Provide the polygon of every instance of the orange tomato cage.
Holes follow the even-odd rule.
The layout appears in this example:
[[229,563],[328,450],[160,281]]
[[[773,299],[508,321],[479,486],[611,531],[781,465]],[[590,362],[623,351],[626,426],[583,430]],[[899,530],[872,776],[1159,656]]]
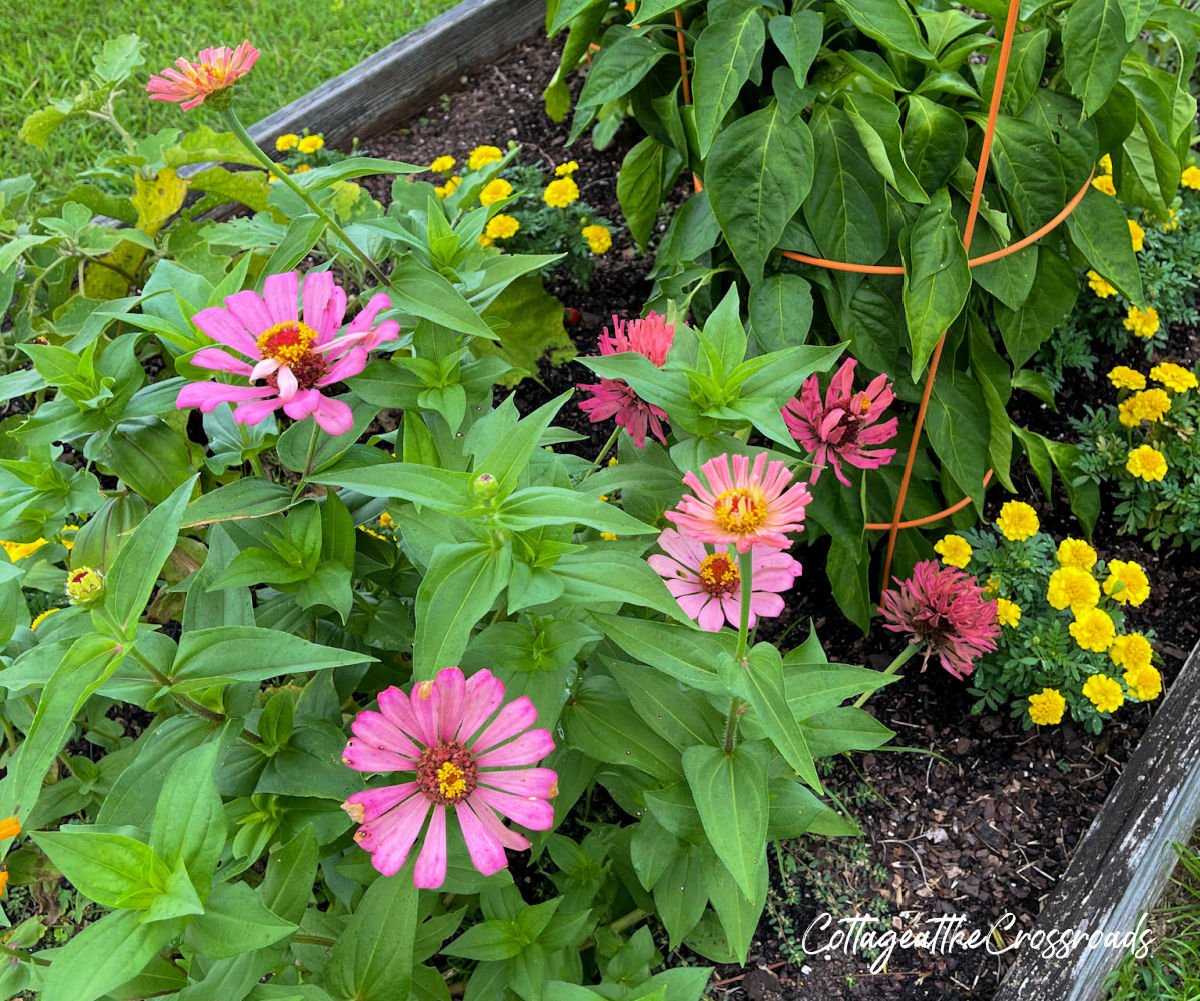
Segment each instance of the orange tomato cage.
[[[888,589],[898,530],[933,525],[972,504],[972,497],[967,497],[935,514],[907,521],[902,518],[918,447],[923,431],[929,403],[946,338],[944,331],[932,353],[923,385],[921,398],[892,517],[889,522],[865,524],[867,530],[888,532],[883,572],[883,588]],[[978,215],[1020,9],[1020,0],[1010,0],[1001,47],[998,55],[995,79],[971,198],[962,238],[965,250],[969,252]],[[1086,195],[1091,182],[1090,174],[1087,181],[1054,218],[1034,232],[1006,247],[978,257],[968,259],[969,267],[975,268],[1003,258],[1033,244],[1062,224]],[[905,274],[903,266],[873,265],[825,259],[784,249],[783,256],[808,265],[839,271],[865,274],[900,275]],[[691,103],[682,13],[677,9],[674,16],[679,53],[684,103]],[[993,471],[989,469],[981,484],[985,490],[993,477]],[[693,181],[696,192],[702,190],[702,183],[694,176]]]

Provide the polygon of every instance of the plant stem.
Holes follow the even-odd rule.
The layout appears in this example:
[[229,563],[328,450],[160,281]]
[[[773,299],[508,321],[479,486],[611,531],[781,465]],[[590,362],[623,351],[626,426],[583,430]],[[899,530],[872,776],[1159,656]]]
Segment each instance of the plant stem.
[[752,591],[752,550],[738,555],[738,563],[741,587],[740,598],[740,610],[737,655],[737,660],[741,667],[748,668],[748,647],[749,619],[751,607]]
[[724,747],[726,755],[731,755],[733,751],[735,742],[737,727],[737,721],[740,713],[741,701],[738,697],[734,696],[731,699],[727,723],[724,740]]
[[609,931],[615,935],[640,921],[644,918],[648,916],[648,912],[642,909],[636,909],[616,920],[609,925]]
[[292,496],[293,503],[299,498],[304,489],[311,474],[316,451],[318,447],[320,428],[314,419],[306,452],[303,471],[299,482]]
[[292,943],[302,944],[317,945],[328,947],[336,946],[336,940],[322,936],[303,934],[297,934],[292,937]]
[[[921,649],[921,644],[909,643],[904,648],[882,672],[885,676],[894,674]],[[854,708],[861,708],[873,692],[864,692],[854,704]]]
[[613,446],[616,441],[621,430],[621,426],[617,425],[580,481],[581,483],[596,471],[603,458]]
[[50,961],[41,958],[0,943],[0,953],[20,961],[30,962],[36,965],[43,966],[50,966]]
[[314,199],[313,195],[300,185],[262,150],[245,129],[233,108],[222,113],[230,129],[246,148],[262,165],[301,198],[306,204],[362,263],[381,284],[394,288],[390,280],[379,267],[346,233],[333,217]]

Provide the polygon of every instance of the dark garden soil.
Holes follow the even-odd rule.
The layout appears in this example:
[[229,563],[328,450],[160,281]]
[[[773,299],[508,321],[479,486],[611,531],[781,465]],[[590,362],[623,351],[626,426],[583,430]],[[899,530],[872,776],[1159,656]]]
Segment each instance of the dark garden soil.
[[[1031,733],[1000,714],[971,715],[966,689],[937,668],[924,675],[913,672],[872,699],[870,709],[898,733],[891,747],[837,763],[826,779],[830,793],[845,802],[864,828],[864,841],[817,839],[783,845],[772,861],[772,893],[746,968],[721,967],[714,990],[716,996],[761,1001],[850,998],[884,1001],[943,998],[991,998],[1011,958],[984,951],[900,952],[875,975],[864,955],[803,954],[803,933],[820,913],[882,915],[881,928],[918,928],[940,915],[962,916],[964,930],[986,933],[999,921],[1005,946],[1019,929],[1032,927],[1042,899],[1067,866],[1072,851],[1107,795],[1150,717],[1151,707],[1129,708],[1097,739],[1068,724]],[[622,218],[615,194],[616,171],[636,136],[622,131],[607,150],[597,152],[586,139],[566,150],[567,124],[555,125],[543,114],[541,92],[557,65],[559,43],[526,43],[501,63],[478,68],[400,131],[364,144],[370,153],[426,164],[445,152],[462,158],[474,145],[515,141],[548,165],[575,158],[583,197],[615,221]],[[1168,685],[1199,636],[1194,616],[1200,584],[1195,557],[1187,552],[1147,552],[1133,539],[1117,537],[1102,517],[1094,542],[1106,557],[1136,558],[1146,566],[1159,600],[1129,612],[1132,627],[1155,631]],[[551,281],[550,289],[582,318],[568,330],[581,354],[595,350],[596,338],[612,314],[638,315],[649,293],[648,259],[637,254],[623,233],[599,264],[587,291]],[[868,641],[843,619],[824,587],[796,588],[777,627],[813,621],[832,659],[881,668],[898,652],[898,638],[877,629]],[[1077,379],[1062,394],[1057,415],[1029,396],[1014,400],[1014,417],[1050,437],[1068,437],[1068,417],[1108,390]],[[528,380],[517,393],[525,412],[578,382],[592,381],[585,367],[572,363],[541,369],[542,386]],[[590,459],[604,442],[611,427],[590,425],[575,406],[566,406],[558,422],[588,437],[576,447]],[[1039,505],[1043,523],[1058,535],[1079,532],[1061,496]],[[1189,363],[1200,354],[1196,331],[1175,330],[1162,357]],[[1013,469],[1020,498],[1036,500],[1041,492],[1027,465]],[[390,181],[375,178],[374,195],[386,199]],[[808,566],[820,567],[820,544],[805,555]],[[986,504],[992,518],[1003,499],[997,490]],[[1095,371],[1103,374],[1117,358],[1102,358]],[[810,944],[829,940],[814,931]],[[1119,360],[1145,364],[1141,356]]]

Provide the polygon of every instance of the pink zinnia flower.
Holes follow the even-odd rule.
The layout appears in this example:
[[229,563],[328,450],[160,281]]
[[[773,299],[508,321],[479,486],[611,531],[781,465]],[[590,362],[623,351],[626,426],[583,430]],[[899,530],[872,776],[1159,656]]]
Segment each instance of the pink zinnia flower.
[[[653,554],[646,561],[664,580],[665,585],[678,602],[682,610],[706,631],[719,631],[726,621],[735,628],[740,626],[741,596],[741,578],[737,559],[726,552],[708,553],[704,545],[683,537],[673,529],[667,529],[659,537],[658,544],[668,555]],[[757,616],[774,617],[783,611],[784,601],[779,592],[788,591],[802,571],[801,564],[784,551],[756,548],[752,551],[751,600],[748,625],[753,628]]]
[[378,695],[379,712],[365,710],[356,715],[342,761],[361,772],[412,772],[413,780],[351,794],[342,807],[360,826],[354,838],[371,856],[372,865],[385,876],[395,875],[404,865],[413,846],[425,827],[424,841],[414,869],[414,885],[434,890],[444,882],[447,864],[446,808],[453,808],[475,869],[488,876],[507,866],[505,849],[524,850],[531,842],[503,825],[498,813],[532,830],[549,830],[555,813],[548,800],[557,794],[557,774],[549,768],[530,768],[555,748],[549,731],[530,728],[538,715],[531,701],[523,696],[502,707],[505,685],[485,669],[466,678],[457,666],[441,670],[434,681],[415,684],[410,696],[391,686]]
[[[578,389],[592,393],[592,397],[578,404],[593,424],[612,418],[629,433],[636,447],[643,449],[648,429],[664,445],[666,440],[662,422],[669,417],[661,408],[640,399],[635,392],[624,380],[601,377],[598,384],[579,384]],[[630,352],[642,354],[657,367],[661,368],[673,343],[674,325],[666,323],[662,315],[652,312],[645,318],[627,322],[614,315],[612,336],[605,328],[599,339],[598,346],[602,356]]]
[[303,309],[299,312],[296,301],[301,293],[299,276],[295,271],[266,277],[262,296],[249,289],[225,298],[225,308],[211,306],[192,317],[201,331],[253,362],[254,366],[220,348],[203,348],[190,359],[195,366],[246,376],[251,384],[262,380],[265,385],[233,385],[214,381],[186,384],[177,396],[177,408],[197,407],[208,413],[224,402],[237,403],[233,416],[236,422],[255,425],[280,407],[296,421],[311,415],[331,435],[343,434],[354,425],[350,408],[343,402],[324,396],[320,390],[362,372],[370,350],[398,337],[399,325],[389,320],[373,326],[377,314],[391,305],[387,295],[374,295],[341,336],[336,336],[346,310],[346,293],[327,272],[311,272],[303,278]]
[[203,103],[206,99],[229,89],[239,79],[250,71],[259,56],[259,52],[247,39],[235,49],[225,47],[204,49],[199,54],[198,61],[194,63],[182,58],[176,60],[177,69],[167,68],[159,75],[151,76],[146,89],[152,99],[181,103],[182,110],[186,111]]
[[973,672],[975,660],[983,654],[995,650],[1000,629],[997,619],[997,601],[985,599],[982,588],[973,577],[959,569],[932,559],[917,563],[909,580],[900,583],[900,591],[886,591],[882,598],[881,611],[889,631],[912,634],[914,641],[924,645],[926,662],[936,652],[944,669],[960,680]]
[[875,425],[895,397],[886,374],[879,375],[869,383],[866,389],[857,393],[852,392],[854,372],[857,361],[848,358],[832,378],[822,403],[817,374],[810,375],[802,385],[800,396],[789,401],[782,410],[782,415],[793,436],[813,458],[814,465],[808,482],[816,483],[825,465],[831,465],[838,480],[845,486],[851,486],[840,465],[843,461],[861,469],[872,469],[888,464],[895,455],[895,449],[870,449],[866,447],[881,444],[896,436],[898,423],[895,417]]
[[748,456],[724,454],[708,461],[701,468],[707,482],[707,487],[692,470],[688,472],[683,481],[696,496],[683,496],[676,510],[666,512],[665,517],[676,524],[685,535],[697,541],[718,544],[735,543],[740,554],[755,545],[784,550],[791,545],[786,533],[802,531],[806,505],[813,500],[805,484],[796,484],[788,488],[792,475],[781,461],[767,462],[767,454],[763,451],[755,457],[752,469]]

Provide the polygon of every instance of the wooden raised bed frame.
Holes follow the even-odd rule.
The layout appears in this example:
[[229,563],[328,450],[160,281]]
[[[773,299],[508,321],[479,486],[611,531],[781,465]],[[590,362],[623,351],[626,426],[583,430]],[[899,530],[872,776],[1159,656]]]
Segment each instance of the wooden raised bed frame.
[[[1186,841],[1200,817],[1200,648],[1197,644],[1115,786],[1075,851],[1068,869],[1049,894],[1037,923],[1037,931],[1126,932],[1134,930],[1140,915],[1154,906],[1177,860],[1171,842]],[[269,151],[277,134],[303,131],[321,132],[332,147],[388,130],[428,104],[471,67],[498,59],[543,28],[544,0],[465,0],[452,9],[252,126],[250,135]],[[1081,947],[1066,958],[1044,958],[1035,949],[1023,948],[997,991],[994,1001],[1099,1001],[1103,979],[1125,956],[1119,949]]]

